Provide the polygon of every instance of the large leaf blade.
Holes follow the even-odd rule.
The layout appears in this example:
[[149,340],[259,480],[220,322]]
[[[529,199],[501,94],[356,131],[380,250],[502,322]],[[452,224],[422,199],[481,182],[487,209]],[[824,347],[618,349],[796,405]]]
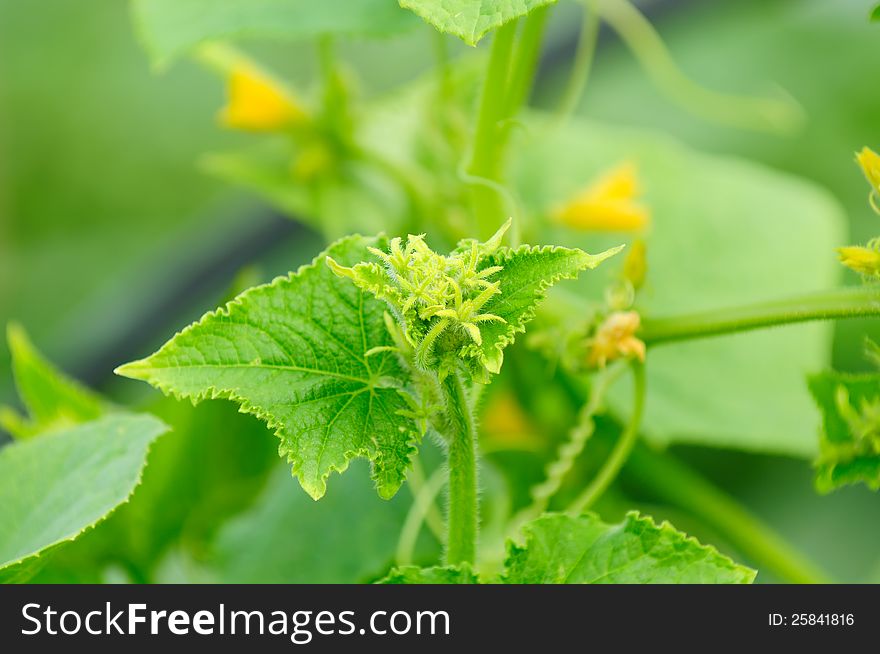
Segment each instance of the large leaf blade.
[[205,41],[218,39],[261,38],[300,40],[327,34],[350,36],[387,36],[407,30],[414,24],[409,15],[400,9],[393,0],[323,0],[316,2],[309,0],[133,0],[133,11],[139,32],[155,63],[165,64]]
[[345,264],[354,264],[368,257],[368,245],[385,246],[383,241],[356,236],[342,239],[297,272],[266,285],[250,289],[225,306],[182,331],[149,358],[119,367],[118,374],[147,381],[164,392],[196,402],[205,399],[229,398],[273,428],[281,440],[280,455],[285,456],[304,489],[316,500],[326,491],[326,480],[332,471],[343,472],[352,458],[363,457],[373,462],[373,477],[380,495],[389,499],[402,483],[420,433],[412,421],[399,414],[408,407],[396,384],[407,376],[393,353],[383,352],[369,357],[365,354],[373,348],[392,344],[383,321],[384,305],[336,277],[323,262],[328,255]]
[[40,437],[7,446],[0,450],[0,522],[4,527],[0,532],[0,576],[7,579],[24,577],[38,554],[77,537],[127,500],[138,484],[149,446],[167,427],[153,416],[117,414]]
[[[576,120],[552,131],[541,118],[531,124],[535,134],[516,149],[515,177],[518,194],[535,214],[543,218],[611,166],[624,160],[636,163],[644,190],[644,202],[652,209],[652,225],[645,237],[649,275],[635,307],[646,317],[666,317],[773,300],[829,289],[838,283],[840,267],[833,256],[833,246],[843,242],[843,215],[831,196],[805,181],[741,160],[701,154],[659,133]],[[816,323],[661,346],[649,351],[646,372],[650,392],[646,402],[644,432],[649,439],[661,445],[678,442],[809,457],[816,455],[814,408],[803,381],[805,375],[828,366],[831,325]],[[547,241],[594,250],[620,243],[620,234],[582,233],[545,223]],[[621,268],[607,264],[577,282],[584,297],[602,298],[604,288],[616,281]],[[624,383],[610,389],[610,405],[624,416],[632,405],[632,390]]]
[[393,570],[381,583],[396,584],[466,584],[498,582],[508,584],[633,584],[676,583],[752,583],[756,575],[755,571],[735,563],[712,547],[700,544],[697,540],[677,530],[667,522],[658,525],[650,518],[630,511],[621,524],[611,525],[603,522],[594,514],[585,514],[577,517],[561,514],[545,514],[523,527],[524,541],[521,545],[510,541],[503,571],[499,579],[480,579],[466,566],[421,568],[409,566]]
[[736,564],[712,547],[704,545],[676,530],[667,521],[657,526],[650,518],[628,513],[623,523],[616,525],[605,524],[592,513],[577,517],[561,515],[546,515],[523,527],[526,539],[524,546],[510,545],[504,578],[507,583],[595,584],[600,583],[751,583],[756,575],[754,571]]

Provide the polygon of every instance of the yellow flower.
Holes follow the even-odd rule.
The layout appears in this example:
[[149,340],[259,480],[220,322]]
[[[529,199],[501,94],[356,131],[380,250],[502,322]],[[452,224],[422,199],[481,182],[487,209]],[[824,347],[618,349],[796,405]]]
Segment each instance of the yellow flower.
[[646,351],[645,343],[634,336],[640,325],[640,315],[635,311],[611,313],[599,327],[595,336],[591,343],[588,355],[588,363],[592,366],[604,367],[608,361],[623,357],[635,357],[644,363]]
[[644,205],[637,203],[636,198],[640,192],[636,167],[630,163],[624,163],[605,173],[569,202],[555,211],[553,216],[560,222],[570,227],[583,230],[616,231],[640,231],[646,227],[650,219],[649,210]]
[[880,251],[874,248],[858,246],[848,246],[837,249],[841,263],[845,266],[858,273],[871,276],[880,276]]
[[244,65],[237,65],[231,69],[228,79],[228,104],[220,113],[220,121],[229,128],[260,132],[278,131],[290,126],[302,124],[307,116],[306,112],[289,93],[277,82],[255,68]]
[[876,192],[880,193],[880,156],[868,147],[864,147],[861,151],[856,154],[856,159],[864,174],[867,180],[874,190]]

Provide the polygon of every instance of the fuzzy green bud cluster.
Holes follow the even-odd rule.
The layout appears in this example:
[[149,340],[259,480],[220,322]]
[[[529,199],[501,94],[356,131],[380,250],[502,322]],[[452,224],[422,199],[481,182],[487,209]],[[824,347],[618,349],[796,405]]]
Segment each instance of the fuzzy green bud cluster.
[[502,290],[499,282],[492,279],[503,267],[482,265],[486,257],[497,250],[510,224],[510,220],[485,244],[472,239],[463,240],[450,255],[437,254],[427,245],[423,235],[408,235],[405,244],[401,238],[391,239],[388,252],[371,247],[370,251],[378,261],[363,262],[347,268],[328,257],[327,263],[337,275],[351,279],[357,286],[388,304],[406,343],[397,345],[412,347],[414,363],[423,370],[436,370],[443,378],[462,362],[475,374],[481,372],[477,352],[472,346],[483,345],[482,325],[489,322],[506,323],[503,317],[482,311],[486,304]]

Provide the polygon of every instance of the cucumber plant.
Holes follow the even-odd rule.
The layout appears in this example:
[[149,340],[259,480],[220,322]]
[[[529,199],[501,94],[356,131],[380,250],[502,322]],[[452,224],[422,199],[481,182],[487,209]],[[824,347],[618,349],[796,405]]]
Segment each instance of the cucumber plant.
[[[702,88],[684,77],[643,15],[626,0],[588,0],[568,88],[553,116],[525,107],[555,0],[363,0],[350,1],[132,0],[135,23],[158,68],[188,54],[227,80],[228,103],[219,116],[225,128],[252,133],[254,148],[204,156],[205,169],[257,194],[318,231],[331,244],[299,270],[245,290],[172,337],[154,354],[115,369],[122,376],[147,382],[175,400],[231,402],[275,433],[278,451],[307,495],[319,501],[356,458],[367,460],[378,497],[393,503],[405,482],[414,489],[393,565],[369,572],[384,583],[751,583],[757,573],[671,526],[641,514],[614,487],[622,470],[709,526],[760,570],[792,582],[825,581],[829,577],[762,522],[658,447],[674,441],[816,457],[817,486],[822,492],[859,480],[880,487],[880,380],[876,374],[821,373],[808,382],[825,420],[819,444],[814,442],[804,374],[825,366],[823,326],[791,327],[789,334],[742,334],[771,327],[880,315],[878,244],[839,248],[840,262],[865,278],[860,287],[835,287],[838,215],[822,193],[742,164],[694,154],[663,139],[578,122],[570,116],[588,77],[600,21],[617,31],[661,88],[686,109],[710,121],[766,132],[795,129],[799,108],[785,98],[729,96]],[[0,500],[27,483],[42,505],[0,502],[0,515],[17,536],[0,541],[0,575],[24,580],[63,545],[116,510],[107,523],[119,532],[137,522],[137,506],[121,507],[138,482],[150,442],[165,428],[157,419],[130,413],[77,385],[41,358],[18,327],[9,330],[17,384],[30,416],[0,412],[4,427],[20,441],[0,450]],[[435,31],[437,71],[383,101],[359,99],[337,44],[347,36],[387,36],[419,28],[419,17]],[[566,412],[540,408],[546,382],[572,413],[537,479],[509,471],[520,498],[495,519],[479,489],[486,468],[483,447],[494,420],[536,425],[539,434]],[[321,82],[316,92],[295,88],[232,44],[245,35],[316,41]],[[29,472],[37,459],[73,462],[74,480],[41,478]],[[423,525],[442,543],[442,556],[410,564]],[[56,502],[68,482],[91,498],[87,510],[68,511]],[[867,148],[857,157],[875,194],[880,192],[877,156]],[[489,51],[452,57],[447,34],[471,47],[490,37]],[[779,411],[753,417],[741,408],[764,403],[778,397]],[[431,457],[431,440],[446,456],[427,479],[422,461]],[[608,446],[585,479],[582,460],[596,456],[595,440]],[[789,249],[777,247],[779,233],[804,233]],[[99,488],[87,481],[108,475],[117,483]],[[496,407],[512,386],[518,401]],[[445,487],[446,512],[435,502]],[[46,514],[58,523],[42,530]],[[632,386],[617,382],[628,371]]]

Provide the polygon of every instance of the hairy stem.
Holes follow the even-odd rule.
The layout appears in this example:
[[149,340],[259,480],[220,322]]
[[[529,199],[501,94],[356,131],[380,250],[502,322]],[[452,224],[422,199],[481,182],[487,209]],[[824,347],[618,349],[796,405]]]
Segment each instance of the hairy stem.
[[[481,94],[471,155],[466,171],[469,176],[498,183],[501,171],[501,153],[499,149],[500,124],[506,117],[506,103],[510,63],[518,20],[514,20],[497,29],[493,41],[485,81]],[[472,204],[480,237],[486,237],[492,234],[504,218],[503,200],[497,190],[486,184],[475,184],[472,189]]]
[[671,456],[657,452],[646,446],[639,446],[633,451],[625,470],[628,479],[649,491],[659,499],[685,510],[719,533],[761,569],[765,569],[781,579],[793,583],[828,583],[828,576],[769,527],[750,513],[737,502],[694,471]]
[[649,345],[702,338],[788,324],[812,321],[862,317],[880,314],[880,287],[873,285],[851,288],[844,288],[772,302],[760,303],[746,306],[665,318],[644,319],[640,334],[641,338]]
[[476,445],[477,436],[474,416],[463,381],[459,373],[453,373],[446,378],[443,384],[446,403],[448,462],[448,505],[446,563],[452,565],[463,563],[473,563],[475,559],[478,524]]
[[614,480],[627,460],[637,440],[643,412],[645,395],[645,380],[644,365],[636,360],[632,365],[634,386],[634,404],[632,414],[629,422],[617,443],[603,466],[593,481],[570,505],[567,512],[574,515],[579,515],[592,506],[607,489]]
[[600,23],[599,15],[592,6],[589,4],[583,8],[583,20],[578,40],[577,48],[567,84],[558,111],[558,118],[560,122],[568,119],[574,112],[579,102],[582,97],[588,81],[597,43]]

